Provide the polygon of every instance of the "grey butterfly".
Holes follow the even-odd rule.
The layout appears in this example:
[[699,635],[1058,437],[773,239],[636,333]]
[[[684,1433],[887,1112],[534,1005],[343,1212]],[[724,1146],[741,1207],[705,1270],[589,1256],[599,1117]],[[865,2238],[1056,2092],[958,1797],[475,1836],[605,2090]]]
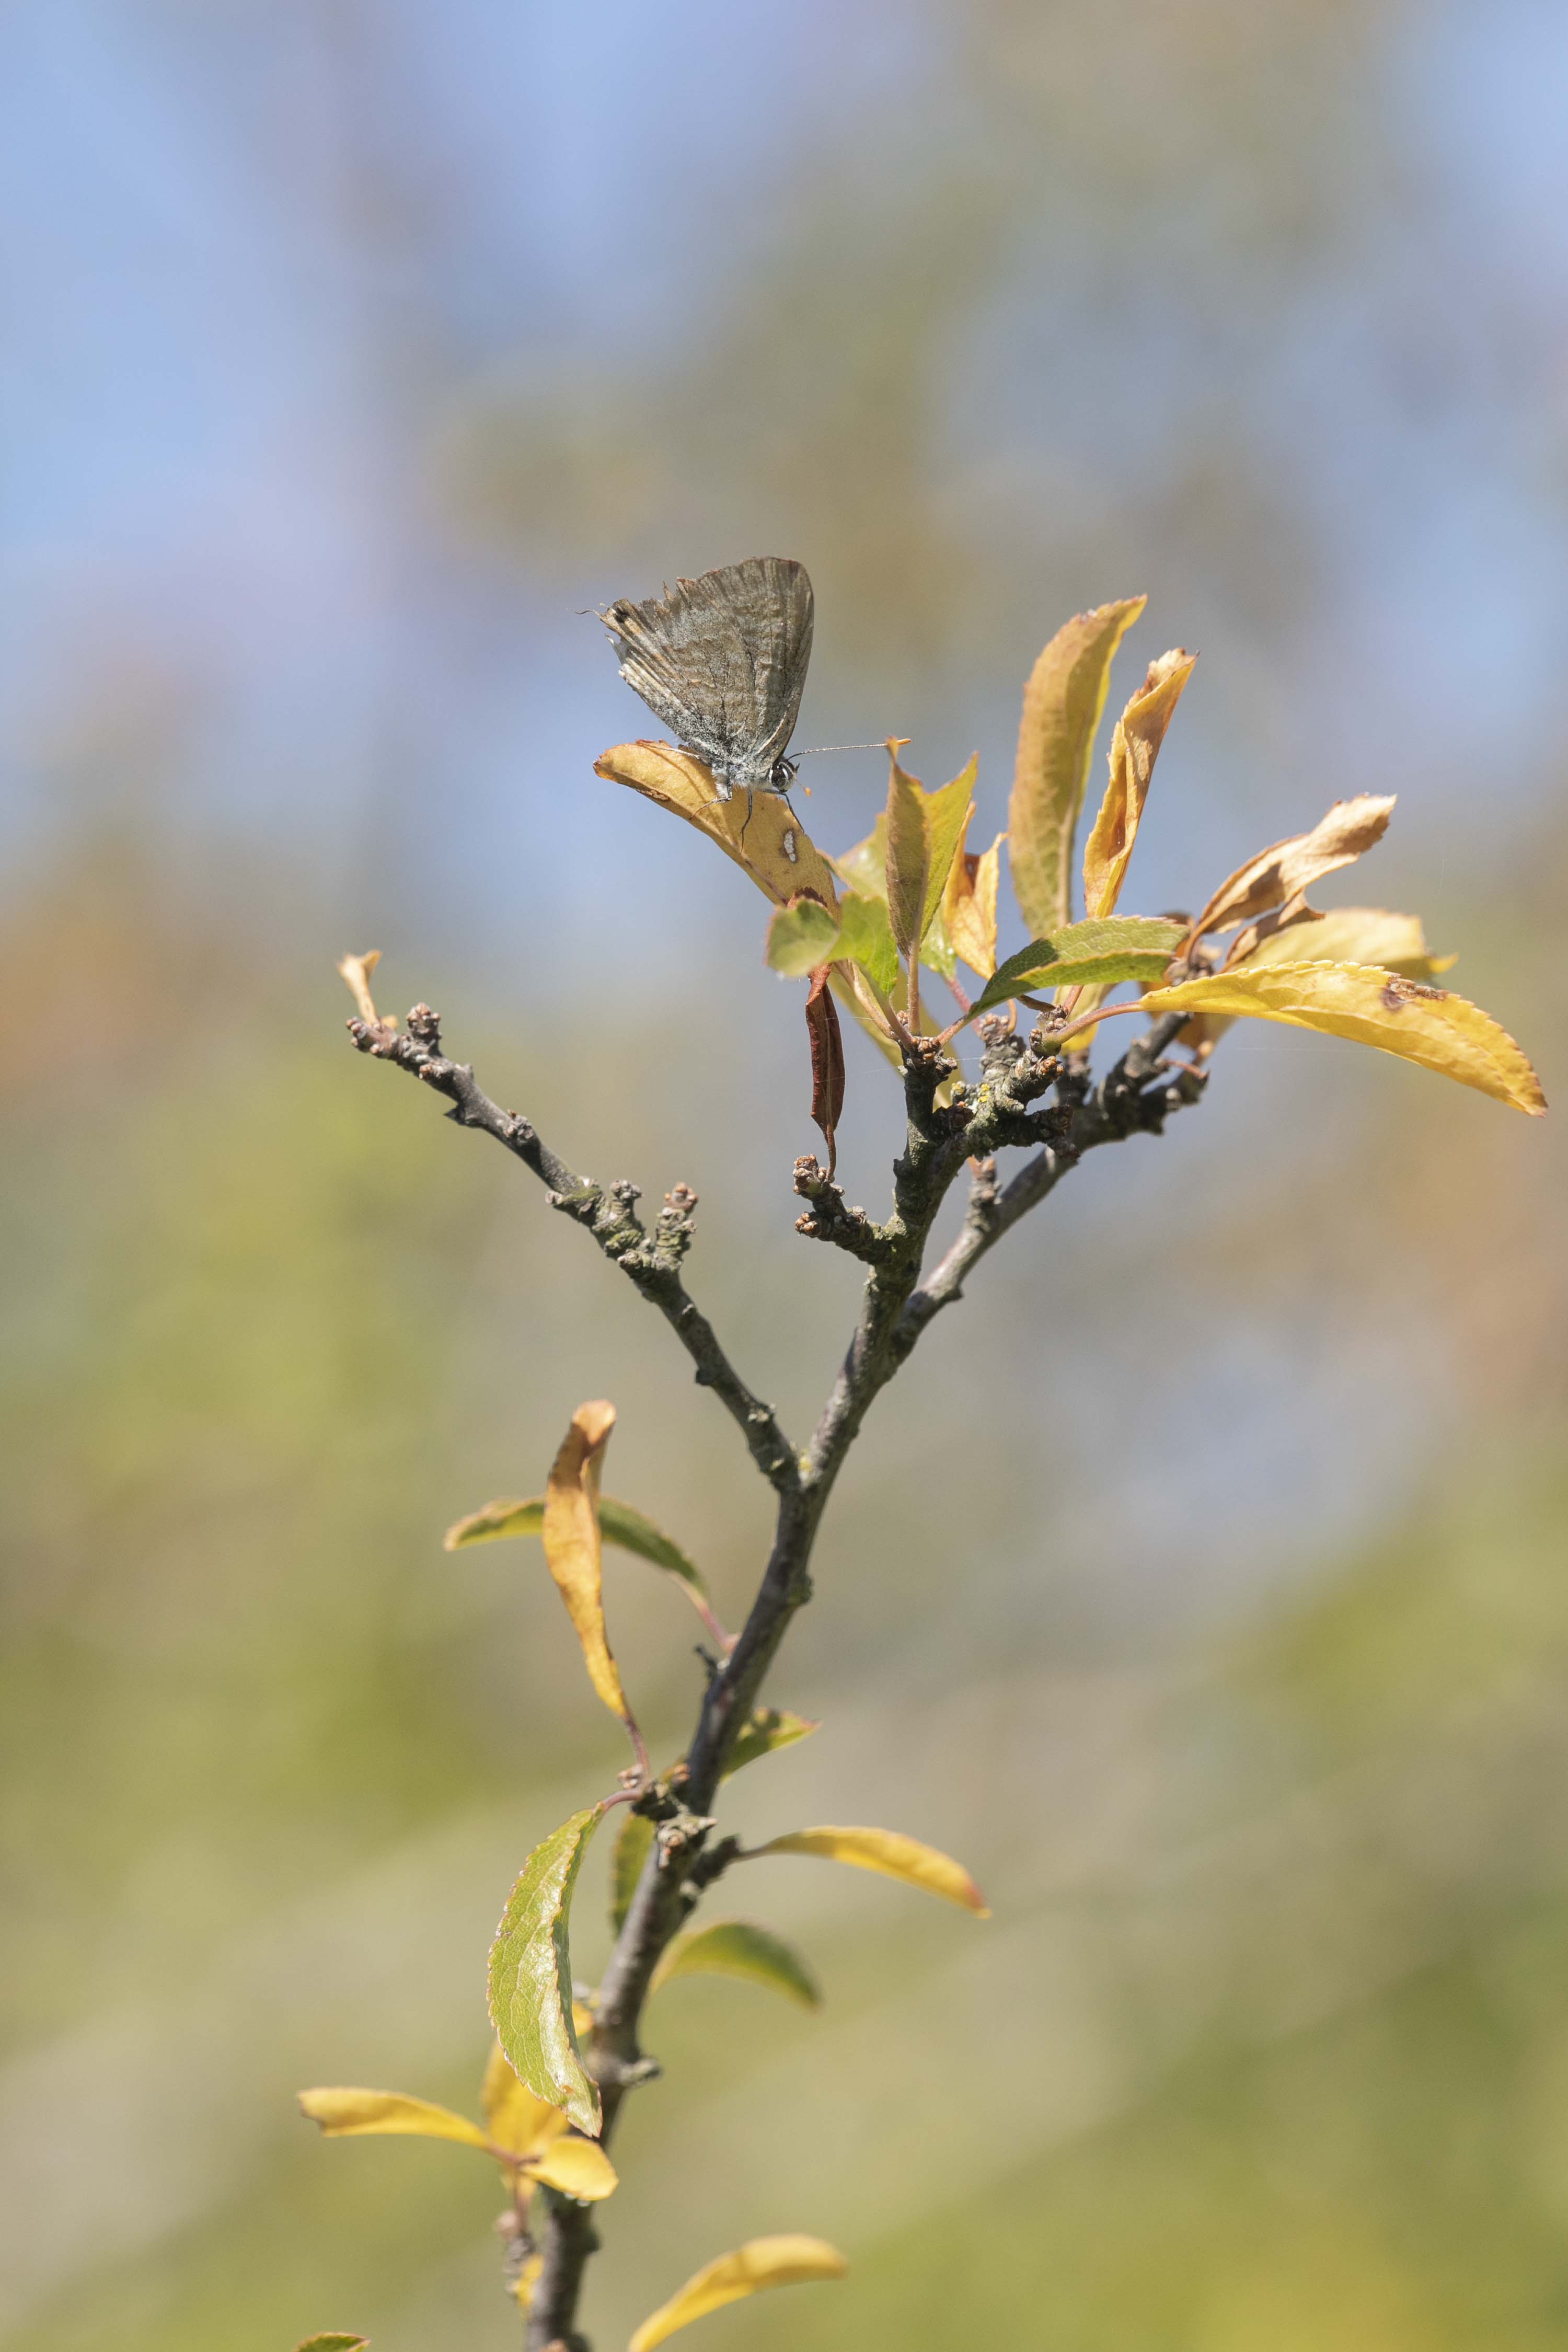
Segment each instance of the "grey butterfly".
[[795,725],[812,645],[815,597],[804,566],[787,558],[757,557],[676,582],[674,591],[639,604],[616,599],[601,615],[616,646],[621,675],[678,740],[711,769],[721,797],[728,802],[736,789],[785,795],[796,768],[785,752]]

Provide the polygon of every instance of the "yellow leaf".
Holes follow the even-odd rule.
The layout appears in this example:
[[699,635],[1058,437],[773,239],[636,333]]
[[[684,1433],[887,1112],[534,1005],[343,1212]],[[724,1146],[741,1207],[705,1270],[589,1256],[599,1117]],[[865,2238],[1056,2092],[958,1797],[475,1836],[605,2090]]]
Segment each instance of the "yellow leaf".
[[1006,835],[999,833],[989,850],[977,856],[963,850],[954,857],[944,893],[942,913],[952,949],[982,979],[988,979],[995,969],[997,928],[996,911],[1001,845]]
[[1154,1013],[1178,1011],[1257,1017],[1349,1038],[1402,1056],[1537,1116],[1547,1108],[1536,1075],[1514,1040],[1491,1018],[1463,998],[1373,966],[1300,961],[1252,964],[1149,992],[1142,1000],[1142,1008]]
[[815,2237],[790,2234],[754,2239],[705,2266],[637,2329],[629,2342],[628,2352],[649,2352],[679,2329],[730,2303],[770,2288],[791,2284],[841,2278],[848,2268],[846,2259],[831,2245]]
[[1374,965],[1413,980],[1429,981],[1453,966],[1455,955],[1434,956],[1428,950],[1419,917],[1376,908],[1340,908],[1318,917],[1297,937],[1276,931],[1238,954],[1247,935],[1242,933],[1226,961],[1232,970],[1245,960],[1251,966],[1266,962],[1328,961]]
[[930,864],[930,843],[923,808],[924,795],[918,779],[903,771],[898,761],[896,742],[889,742],[889,777],[886,814],[886,876],[889,915],[895,943],[900,955],[908,957],[917,951],[923,932]]
[[1395,803],[1394,796],[1363,794],[1334,803],[1310,832],[1279,842],[1250,859],[1225,880],[1191,929],[1192,939],[1233,928],[1289,902],[1323,876],[1353,861],[1383,838]]
[[534,2253],[524,2262],[513,2284],[512,2293],[522,2313],[526,2315],[531,2306],[533,2290],[542,2272],[543,2263],[542,2254]]
[[602,2147],[594,2140],[572,2136],[556,2138],[529,2159],[525,2169],[531,2178],[562,2193],[582,2201],[597,2201],[609,2196],[618,2185],[616,2173]]
[[1177,647],[1152,662],[1142,687],[1128,702],[1115,728],[1110,755],[1110,775],[1104,798],[1085,846],[1083,874],[1086,917],[1107,916],[1115,910],[1128,866],[1159,751],[1178,701],[1197,659]]
[[616,1420],[615,1406],[601,1399],[577,1408],[549,1475],[541,1531],[547,1562],[563,1599],[581,1644],[591,1681],[599,1697],[623,1722],[630,1723],[630,1713],[606,1636],[602,1601],[602,1546],[597,1504],[602,1458]]
[[483,2079],[481,2103],[490,2142],[519,2156],[532,2154],[569,2129],[567,2116],[536,2096],[520,2079],[498,2042],[493,2045]]
[[1060,629],[1040,654],[1026,689],[1009,814],[1009,856],[1016,897],[1031,937],[1047,938],[1072,919],[1070,856],[1095,736],[1104,708],[1111,660],[1123,635],[1143,609],[1146,598],[1137,596],[1076,615]]
[[383,1021],[377,1013],[369,987],[370,978],[382,957],[380,950],[370,950],[359,955],[348,954],[340,960],[336,968],[349,990],[361,1018],[370,1025],[395,1029],[395,1019]]
[[595,763],[596,774],[628,786],[690,823],[714,841],[773,901],[782,904],[805,890],[837,911],[837,901],[832,868],[780,795],[758,793],[750,797],[739,791],[727,802],[721,798],[710,770],[696,756],[658,740],[641,740],[612,748]]
[[405,2095],[370,2089],[349,2087],[325,2087],[308,2090],[298,2095],[301,2111],[329,2137],[367,2135],[411,2135],[437,2137],[483,2148],[487,2147],[486,2134],[473,2121],[438,2105]]
[[930,1892],[984,1917],[991,1916],[981,1892],[968,1873],[955,1861],[933,1848],[906,1835],[874,1828],[817,1826],[776,1838],[746,1857],[798,1853],[830,1859],[885,1874]]

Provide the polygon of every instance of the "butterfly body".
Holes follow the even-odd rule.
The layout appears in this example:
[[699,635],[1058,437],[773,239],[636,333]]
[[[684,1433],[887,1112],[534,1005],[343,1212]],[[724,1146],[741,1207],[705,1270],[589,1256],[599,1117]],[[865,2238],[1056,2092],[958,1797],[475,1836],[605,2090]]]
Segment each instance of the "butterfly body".
[[812,644],[815,598],[804,566],[787,558],[756,557],[677,582],[674,590],[638,604],[619,598],[602,615],[617,651],[620,674],[685,748],[705,762],[725,801],[737,790],[785,794],[795,770],[786,750],[795,725]]

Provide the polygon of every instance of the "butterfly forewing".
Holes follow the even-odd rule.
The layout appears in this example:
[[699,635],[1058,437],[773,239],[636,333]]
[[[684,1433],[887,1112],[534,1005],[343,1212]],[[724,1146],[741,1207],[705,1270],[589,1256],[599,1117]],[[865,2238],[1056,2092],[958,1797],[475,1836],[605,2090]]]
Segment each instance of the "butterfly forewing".
[[796,721],[811,648],[814,608],[811,584],[803,566],[789,559],[754,558],[677,583],[674,591],[639,604],[619,599],[603,615],[618,651],[622,675],[659,719],[710,766],[725,796],[738,784],[748,790],[781,791],[788,780],[781,765]]

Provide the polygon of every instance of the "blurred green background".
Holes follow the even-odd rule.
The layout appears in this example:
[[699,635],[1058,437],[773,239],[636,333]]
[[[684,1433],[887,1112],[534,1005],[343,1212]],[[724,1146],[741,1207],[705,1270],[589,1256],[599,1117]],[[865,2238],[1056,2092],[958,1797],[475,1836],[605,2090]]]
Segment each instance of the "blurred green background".
[[[1,607],[7,1113],[0,2329],[6,2352],[276,2352],[318,2326],[361,2326],[387,2352],[508,2346],[485,2165],[436,2143],[322,2147],[291,2105],[302,2084],[363,2081],[469,2105],[484,2058],[483,1953],[522,1853],[622,1762],[533,1548],[441,1554],[447,1522],[496,1493],[536,1491],[573,1406],[605,1392],[621,1411],[605,1482],[678,1533],[738,1617],[767,1531],[762,1489],[662,1328],[506,1159],[344,1045],[337,954],[379,944],[385,1003],[436,1002],[453,1045],[583,1169],[704,1196],[691,1278],[744,1370],[804,1436],[854,1310],[854,1268],[794,1236],[789,1163],[811,1144],[798,996],[761,967],[762,900],[694,835],[591,776],[600,749],[647,729],[588,608],[763,549],[809,563],[819,615],[801,744],[901,734],[931,784],[980,745],[983,837],[1001,823],[1022,677],[1070,611],[1147,589],[1118,698],[1167,644],[1204,652],[1161,768],[1127,905],[1193,904],[1231,864],[1355,790],[1400,792],[1390,839],[1329,898],[1413,908],[1560,1094],[1568,1060],[1553,968],[1568,870],[1559,677],[1568,604],[1568,18],[1547,0],[837,0],[571,10],[485,0],[24,0],[0,18]],[[605,2348],[713,2252],[779,2228],[833,2236],[852,2275],[704,2322],[714,2349],[992,2344],[1086,2352],[1524,2352],[1568,2344],[1568,1666],[1563,1149],[1554,1130],[1383,1057],[1265,1029],[1227,1038],[1204,1108],[1084,1168],[939,1326],[867,1430],[773,1694],[826,1727],[735,1784],[727,1817],[753,1836],[822,1819],[886,1822],[962,1855],[995,1906],[984,1926],[860,1874],[780,1860],[725,1892],[801,1942],[828,1989],[817,2018],[718,1980],[671,1986],[648,2021],[668,2078],[635,2104],[587,2320]],[[615,1643],[656,1752],[679,1740],[700,1681],[680,1600],[625,1559],[608,1570]],[[852,1199],[880,1201],[895,1118],[888,1074],[853,1038],[844,1153]],[[808,764],[807,824],[836,850],[868,829],[883,778],[866,752]],[[601,1854],[580,1896],[583,1966],[603,1953]]]

